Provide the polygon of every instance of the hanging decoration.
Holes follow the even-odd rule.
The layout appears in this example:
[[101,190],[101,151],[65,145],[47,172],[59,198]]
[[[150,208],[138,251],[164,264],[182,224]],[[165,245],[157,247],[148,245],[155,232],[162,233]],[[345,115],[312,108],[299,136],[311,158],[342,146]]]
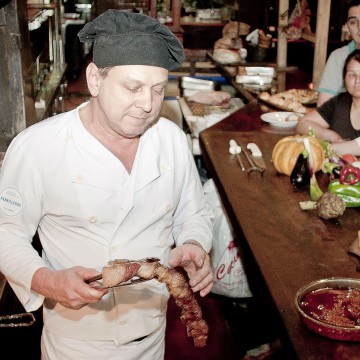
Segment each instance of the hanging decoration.
[[292,40],[296,40],[302,37],[302,32],[311,33],[310,20],[311,11],[308,6],[307,0],[297,0],[295,7],[291,14],[289,18],[288,26],[284,30],[286,31],[288,39]]

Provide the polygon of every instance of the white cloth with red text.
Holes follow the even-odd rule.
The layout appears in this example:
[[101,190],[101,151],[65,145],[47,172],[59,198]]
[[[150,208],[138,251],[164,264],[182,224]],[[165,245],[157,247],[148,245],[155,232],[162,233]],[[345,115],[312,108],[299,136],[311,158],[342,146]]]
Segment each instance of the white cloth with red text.
[[247,278],[237,246],[234,240],[233,230],[225,212],[219,195],[215,185],[211,178],[203,186],[206,201],[213,211],[214,221],[214,229],[213,246],[210,254],[211,264],[214,275],[214,284],[212,290],[213,293],[233,298],[245,298],[252,297]]

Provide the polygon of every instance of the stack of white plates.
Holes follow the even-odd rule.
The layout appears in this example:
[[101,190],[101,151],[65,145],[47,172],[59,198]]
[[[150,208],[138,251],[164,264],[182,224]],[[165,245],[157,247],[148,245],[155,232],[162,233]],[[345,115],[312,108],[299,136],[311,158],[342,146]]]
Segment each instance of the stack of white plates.
[[236,76],[236,83],[243,84],[255,84],[262,85],[271,84],[272,81],[275,75],[275,69],[272,67],[245,67],[246,76],[245,74]]

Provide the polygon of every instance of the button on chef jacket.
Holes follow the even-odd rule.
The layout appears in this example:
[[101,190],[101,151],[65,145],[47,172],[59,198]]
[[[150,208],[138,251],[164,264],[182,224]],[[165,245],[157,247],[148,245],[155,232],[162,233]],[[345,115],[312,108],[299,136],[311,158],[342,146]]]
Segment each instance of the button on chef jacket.
[[[204,198],[200,180],[184,133],[178,126],[163,117],[142,135],[131,173],[127,172],[122,163],[84,128],[79,117],[79,110],[84,104],[79,108],[33,125],[22,132],[11,143],[6,154],[0,176],[0,270],[6,277],[21,302],[27,311],[32,311],[44,304],[44,327],[60,336],[90,340],[113,340],[123,344],[153,332],[164,319],[168,295],[165,285],[153,280],[140,284],[112,290],[98,303],[89,305],[79,310],[72,310],[50,301],[30,290],[32,276],[37,269],[44,266],[57,270],[77,266],[93,268],[99,271],[111,259],[138,259],[151,256],[159,257],[161,262],[166,265],[171,247],[175,244],[179,245],[190,238],[200,242],[206,251],[210,250],[212,238],[212,222]],[[42,260],[29,243],[37,229],[43,246]]]

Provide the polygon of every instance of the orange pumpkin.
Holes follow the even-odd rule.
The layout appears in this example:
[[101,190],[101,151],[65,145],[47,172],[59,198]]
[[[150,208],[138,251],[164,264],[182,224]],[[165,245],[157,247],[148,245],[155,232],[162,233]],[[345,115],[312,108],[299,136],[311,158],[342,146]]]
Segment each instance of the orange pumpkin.
[[321,169],[322,164],[325,159],[325,154],[322,146],[319,140],[313,137],[302,135],[297,135],[293,136],[288,136],[283,138],[278,141],[273,150],[272,155],[272,161],[275,167],[278,172],[290,176],[293,169],[299,156],[305,149],[303,139],[307,137],[309,138],[313,154],[314,162],[314,170],[315,172]]

